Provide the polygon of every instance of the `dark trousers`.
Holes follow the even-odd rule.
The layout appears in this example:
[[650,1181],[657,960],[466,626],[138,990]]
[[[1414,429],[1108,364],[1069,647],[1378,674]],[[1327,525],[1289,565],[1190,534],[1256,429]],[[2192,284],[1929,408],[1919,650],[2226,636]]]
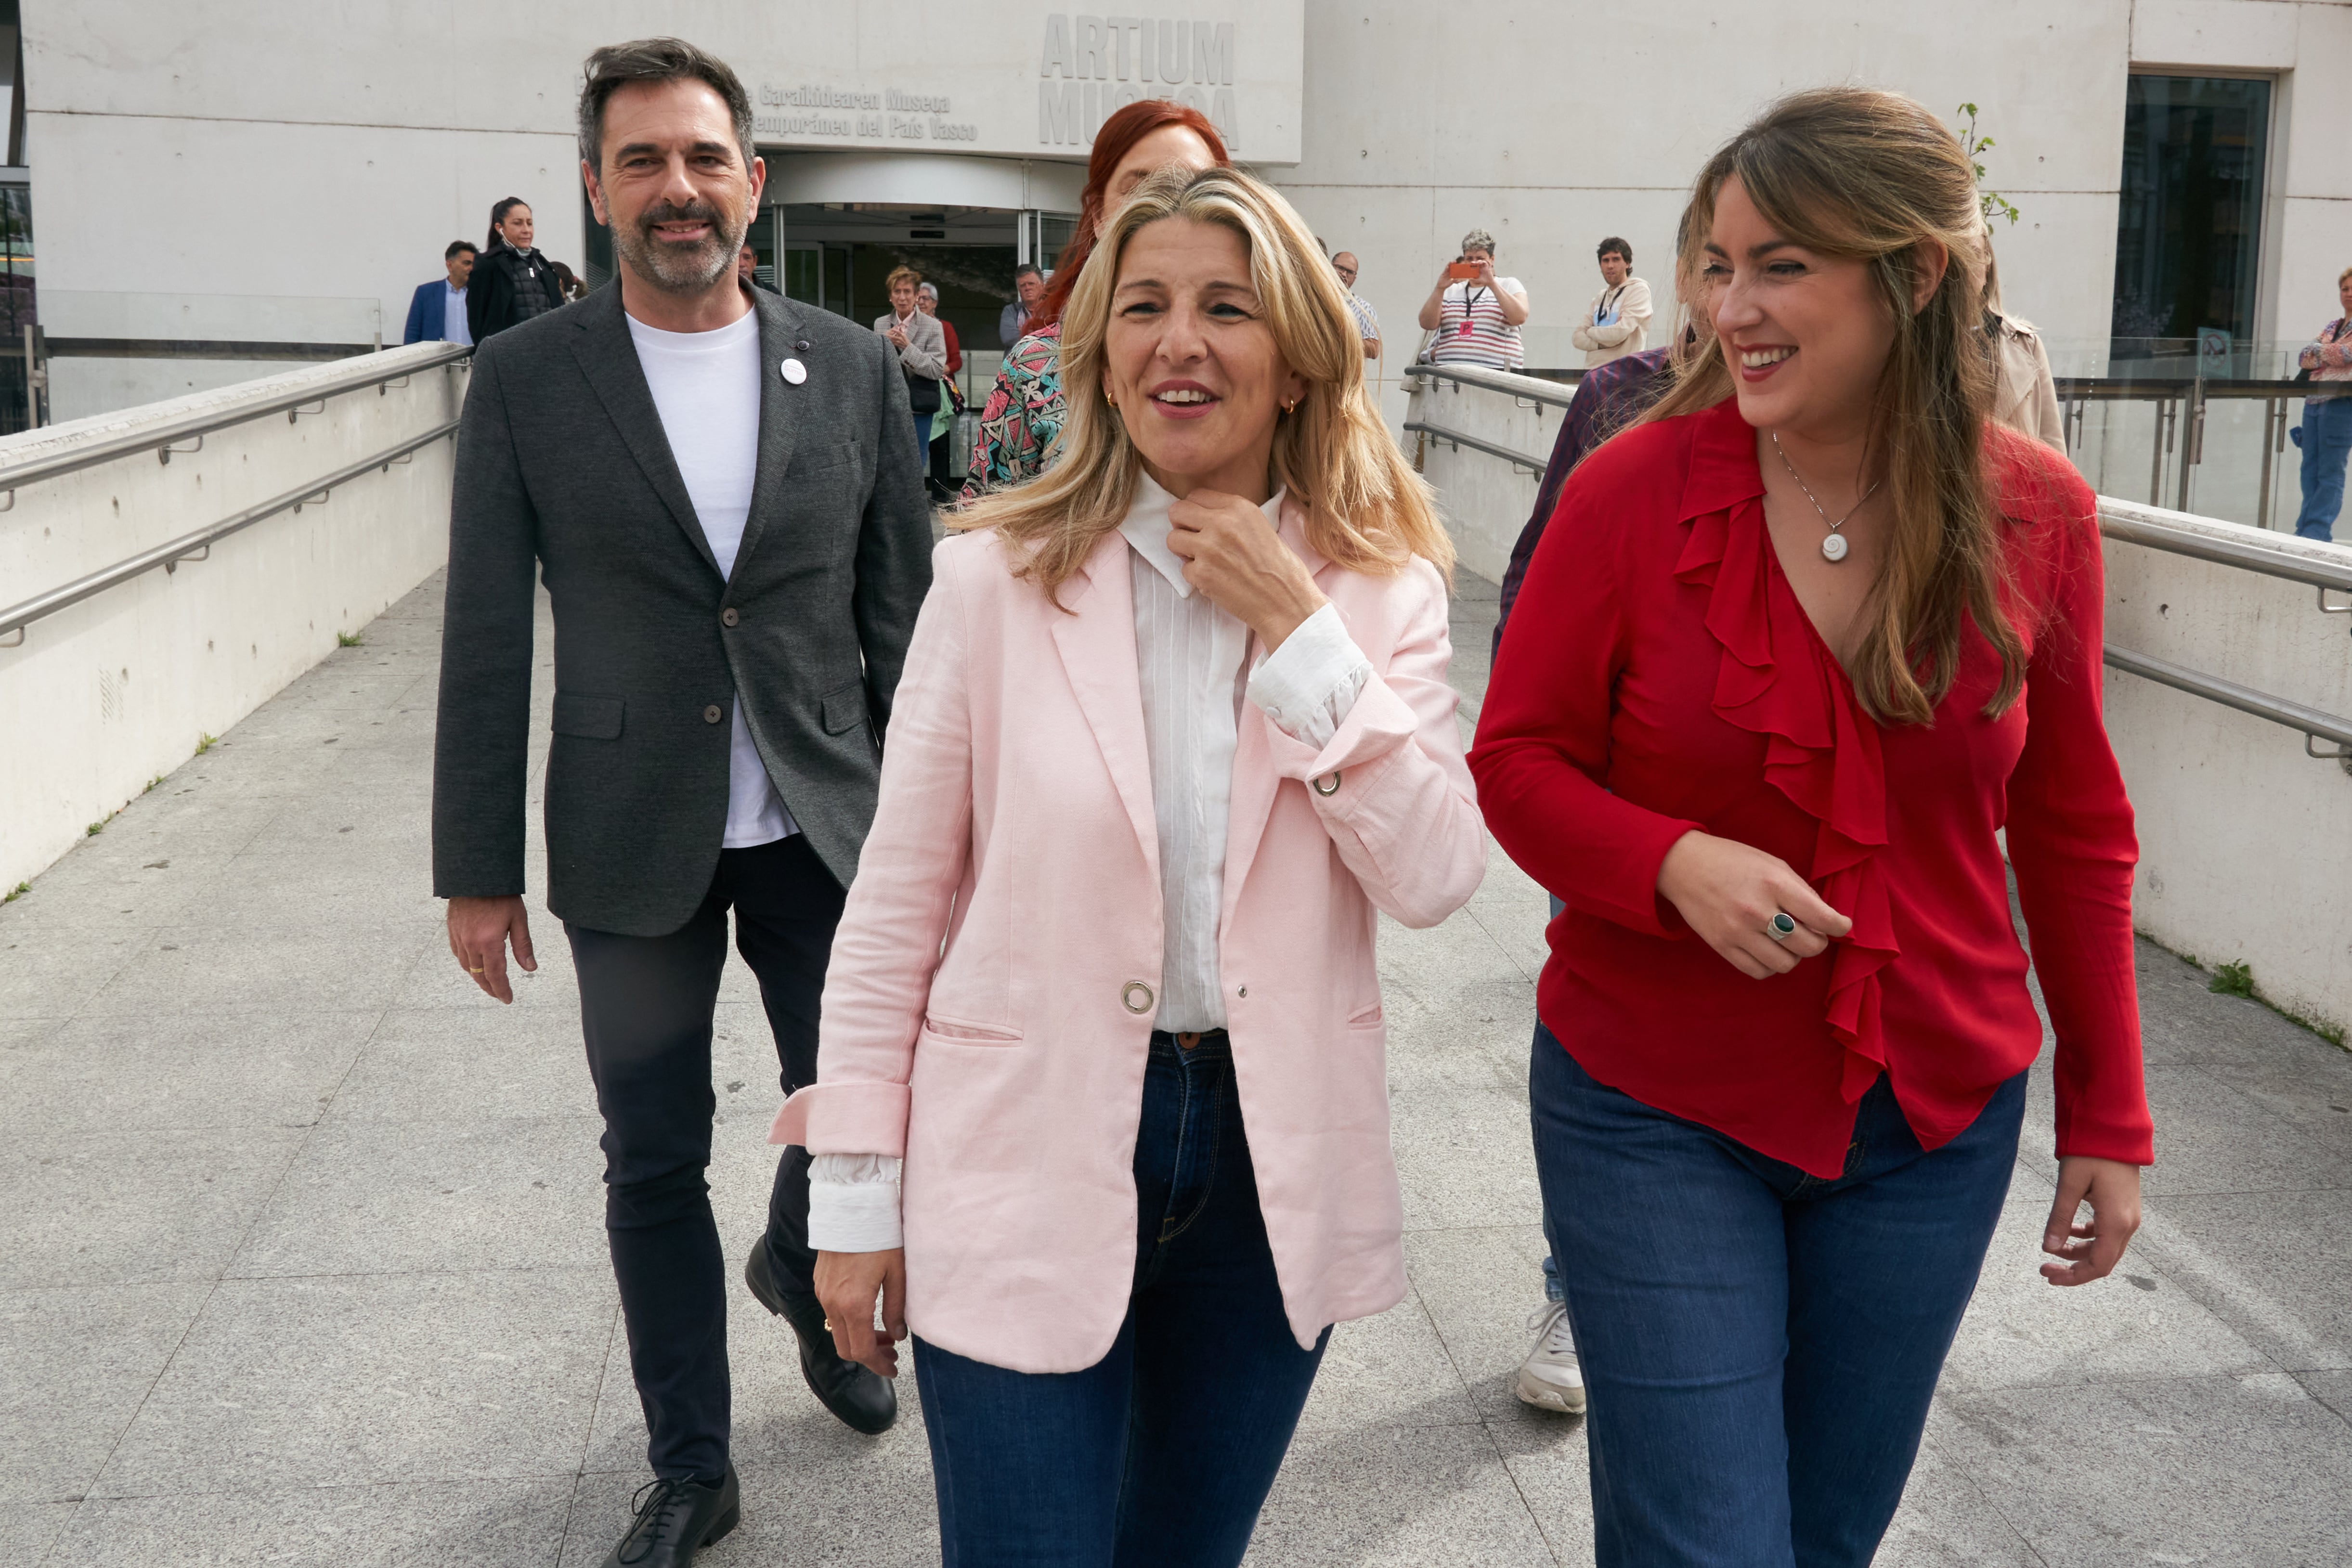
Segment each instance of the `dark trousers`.
[[2006,1194],[2018,1147],[2026,1075],[2003,1082],[1968,1130],[1931,1153],[1921,1151],[1884,1075],[1861,1101],[1843,1173],[1823,1180],[1598,1082],[1538,1024],[1529,1079],[1537,1166],[1549,1219],[1574,1268],[1564,1271],[1566,1300],[1591,1402],[1589,1451],[1599,1568],[1864,1568],[1901,1500],[1945,1357],[1974,1288]]
[[1299,1346],[1287,1322],[1265,1234],[1225,1035],[1210,1034],[1188,1050],[1164,1032],[1152,1035],[1134,1164],[1139,1233],[1129,1312],[1108,1354],[1093,1367],[1072,1374],[1026,1374],[992,1365],[916,1340],[912,1353],[934,1469],[945,1568],[1230,1568],[1240,1562],[1308,1394],[1328,1332],[1309,1350]]
[[[662,937],[625,936],[567,925],[580,987],[588,1062],[605,1126],[608,1239],[627,1330],[633,1374],[649,1432],[648,1458],[657,1477],[715,1476],[729,1462],[730,1389],[725,1326],[727,1267],[706,1183],[715,1106],[711,1057],[713,1022],[732,907],[737,947],[757,978],[781,1062],[780,1085],[786,1093],[815,1078],[821,988],[845,893],[801,834],[768,844],[722,852],[709,893],[681,929]],[[786,1291],[810,1292],[815,1255],[807,1244],[808,1155],[793,1146],[778,1162],[764,1239],[777,1281]]]

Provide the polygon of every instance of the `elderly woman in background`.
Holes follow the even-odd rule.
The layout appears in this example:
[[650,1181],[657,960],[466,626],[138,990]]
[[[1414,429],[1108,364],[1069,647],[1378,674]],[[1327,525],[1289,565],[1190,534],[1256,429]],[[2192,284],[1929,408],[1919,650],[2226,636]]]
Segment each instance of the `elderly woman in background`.
[[885,280],[892,311],[876,319],[872,329],[896,350],[908,391],[917,462],[919,468],[929,453],[931,420],[942,402],[941,383],[947,373],[945,337],[937,318],[922,313],[918,305],[920,274],[902,265],[889,273]]
[[878,812],[832,955],[817,1082],[785,1103],[773,1135],[813,1151],[819,1290],[844,1354],[895,1375],[895,1340],[911,1329],[948,1562],[956,1568],[1228,1568],[1240,1561],[1336,1322],[1380,1312],[1404,1296],[1400,1187],[1390,1148],[1375,912],[1418,928],[1442,921],[1476,889],[1486,852],[1447,686],[1447,534],[1366,393],[1359,334],[1314,237],[1276,192],[1235,171],[1167,169],[1115,211],[1063,317],[1062,361],[1078,388],[1053,469],[957,517],[898,690]]
[[1094,138],[1076,233],[1061,256],[1058,269],[1029,324],[1031,330],[1009,350],[983,410],[961,499],[968,502],[990,490],[1020,483],[1041,472],[1066,418],[1059,362],[1059,317],[1079,281],[1108,215],[1149,175],[1167,165],[1196,170],[1230,165],[1227,151],[1213,124],[1200,110],[1162,99],[1148,99],[1121,108],[1107,119]]
[[2291,433],[2302,451],[2300,476],[2303,497],[2295,529],[2299,537],[2331,542],[2333,526],[2342,508],[2348,457],[2352,457],[2352,267],[2347,267],[2338,279],[2340,314],[2297,352],[2298,368],[2309,377],[2302,423]]
[[960,375],[963,361],[955,324],[940,315],[940,293],[936,284],[927,280],[918,287],[918,308],[939,324],[945,342],[943,393],[940,405],[930,420],[929,430],[929,486],[935,501],[947,502],[955,497],[949,485],[949,452],[956,414],[963,405],[955,378]]

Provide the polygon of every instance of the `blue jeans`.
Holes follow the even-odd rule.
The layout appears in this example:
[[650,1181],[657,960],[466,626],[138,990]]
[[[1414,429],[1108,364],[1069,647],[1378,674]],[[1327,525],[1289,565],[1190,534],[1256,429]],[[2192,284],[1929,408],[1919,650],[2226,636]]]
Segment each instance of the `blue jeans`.
[[1108,1354],[1092,1367],[1071,1374],[1025,1374],[992,1365],[915,1340],[913,1360],[933,1461],[945,1568],[1229,1568],[1241,1561],[1314,1380],[1328,1330],[1310,1351],[1298,1346],[1286,1320],[1264,1225],[1225,1035],[1209,1034],[1188,1051],[1165,1032],[1152,1035],[1134,1162],[1139,1238],[1129,1312]]
[[2299,537],[2331,541],[2333,525],[2340,513],[2345,492],[2347,457],[2352,457],[2352,395],[2306,401],[2300,431],[2302,505],[2294,530]]
[[2002,1084],[1969,1128],[1933,1153],[1922,1152],[1883,1076],[1861,1101],[1843,1175],[1825,1181],[1597,1082],[1538,1024],[1530,1076],[1535,1152],[1547,1209],[1578,1267],[1566,1277],[1569,1311],[1591,1399],[1589,1446],[1599,1568],[1855,1568],[1869,1563],[1903,1494],[1941,1366],[1975,1285],[2014,1166],[2024,1099],[2024,1073]]
[[930,427],[933,418],[932,412],[910,411],[917,464],[919,470],[927,472],[929,457]]

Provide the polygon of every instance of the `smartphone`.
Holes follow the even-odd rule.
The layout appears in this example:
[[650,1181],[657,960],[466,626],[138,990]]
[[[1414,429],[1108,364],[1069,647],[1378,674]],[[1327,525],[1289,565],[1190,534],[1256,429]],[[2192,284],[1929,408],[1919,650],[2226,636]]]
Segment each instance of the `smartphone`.
[[1448,265],[1445,276],[1450,280],[1468,281],[1477,279],[1480,270],[1480,265],[1458,261]]

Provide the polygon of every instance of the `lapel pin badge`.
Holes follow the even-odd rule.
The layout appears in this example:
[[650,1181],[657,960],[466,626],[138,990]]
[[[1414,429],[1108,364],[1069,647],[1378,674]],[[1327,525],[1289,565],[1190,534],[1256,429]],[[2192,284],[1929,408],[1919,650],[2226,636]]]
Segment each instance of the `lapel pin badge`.
[[780,371],[783,381],[792,385],[801,385],[807,378],[807,371],[798,359],[789,358],[781,362]]

